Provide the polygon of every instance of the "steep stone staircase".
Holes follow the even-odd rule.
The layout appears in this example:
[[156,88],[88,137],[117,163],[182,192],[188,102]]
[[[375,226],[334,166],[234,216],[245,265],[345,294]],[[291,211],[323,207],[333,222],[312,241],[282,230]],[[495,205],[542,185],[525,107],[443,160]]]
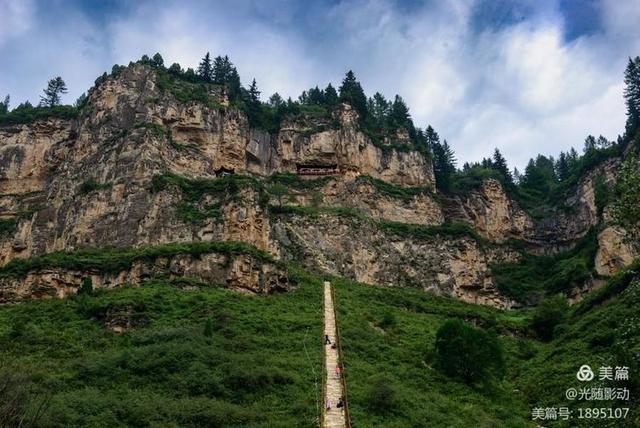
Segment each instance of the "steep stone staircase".
[[[348,410],[346,403],[344,407],[338,409],[337,404],[342,397],[346,397],[345,385],[342,372],[339,377],[336,372],[336,367],[341,364],[338,332],[336,322],[331,285],[329,282],[324,282],[324,334],[330,338],[331,344],[324,344],[325,360],[325,370],[323,406],[323,418],[322,426],[328,428],[347,428],[351,426],[349,421]],[[335,343],[336,347],[331,346]]]

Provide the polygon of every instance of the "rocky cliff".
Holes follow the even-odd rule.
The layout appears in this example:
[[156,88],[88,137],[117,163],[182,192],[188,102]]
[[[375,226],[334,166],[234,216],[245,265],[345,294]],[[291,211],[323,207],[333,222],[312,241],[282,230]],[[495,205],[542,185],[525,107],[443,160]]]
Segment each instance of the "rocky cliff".
[[[493,263],[517,260],[521,254],[506,244],[514,239],[526,243],[531,251],[542,253],[568,248],[600,221],[594,197],[595,176],[612,180],[617,160],[612,160],[579,181],[574,197],[566,203],[571,208],[543,220],[533,219],[512,200],[497,181],[489,180],[467,195],[449,199],[435,193],[433,169],[428,156],[404,146],[373,142],[359,127],[357,113],[346,104],[336,107],[328,118],[301,114],[286,118],[274,134],[251,128],[245,114],[230,104],[221,88],[212,88],[196,101],[182,101],[187,83],[167,83],[149,66],[134,64],[92,88],[77,120],[48,119],[22,125],[0,127],[0,264],[59,251],[73,252],[85,248],[122,248],[195,242],[243,241],[278,258],[297,261],[311,269],[352,278],[366,283],[416,287],[478,303],[507,307],[512,303],[495,289],[489,266]],[[270,273],[243,260],[221,268],[213,255],[141,263],[125,270],[106,274],[56,268],[36,269],[21,277],[0,277],[0,291],[6,301],[30,296],[63,295],[76,290],[83,277],[91,276],[96,287],[145,281],[148,273],[167,268],[173,276],[188,275],[260,293],[288,288],[279,280],[268,279]],[[606,230],[601,233],[597,273],[610,275],[634,255],[623,252],[615,234]],[[456,221],[468,222],[474,230],[452,234],[446,225]],[[410,233],[396,234],[398,227]],[[283,185],[285,192],[272,190]]]

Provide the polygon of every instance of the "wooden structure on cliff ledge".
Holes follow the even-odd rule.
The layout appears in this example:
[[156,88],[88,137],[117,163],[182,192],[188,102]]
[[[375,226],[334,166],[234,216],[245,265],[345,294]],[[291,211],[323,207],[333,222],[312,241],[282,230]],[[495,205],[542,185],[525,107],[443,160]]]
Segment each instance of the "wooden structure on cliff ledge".
[[339,173],[338,166],[334,164],[330,165],[313,165],[297,164],[297,175],[334,175]]
[[223,177],[231,175],[234,175],[234,169],[230,169],[223,166],[214,171],[216,177]]

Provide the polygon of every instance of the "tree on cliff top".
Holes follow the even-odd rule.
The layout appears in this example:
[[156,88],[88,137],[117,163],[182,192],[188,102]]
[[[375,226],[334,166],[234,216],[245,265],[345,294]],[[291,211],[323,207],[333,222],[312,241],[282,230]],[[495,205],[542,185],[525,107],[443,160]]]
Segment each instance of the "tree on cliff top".
[[361,119],[364,119],[367,115],[367,98],[360,84],[357,80],[352,70],[349,70],[346,75],[339,89],[340,101],[349,103],[359,114]]
[[213,69],[210,57],[210,53],[208,51],[205,56],[200,63],[198,67],[197,74],[206,82],[211,82],[213,79]]
[[59,76],[48,81],[48,86],[43,91],[45,95],[41,97],[40,105],[45,106],[52,107],[60,104],[61,100],[60,95],[67,93],[67,88],[66,84],[62,78]]
[[492,168],[499,172],[502,177],[504,178],[504,182],[505,186],[513,186],[514,183],[512,175],[507,165],[506,159],[503,156],[500,151],[496,148],[493,155],[492,164]]
[[0,102],[0,114],[5,114],[8,112],[10,100],[10,95],[7,94],[3,102]]
[[627,110],[627,116],[626,131],[628,137],[632,137],[640,124],[640,57],[636,57],[635,59],[630,58],[624,74],[624,81],[625,85],[624,94]]

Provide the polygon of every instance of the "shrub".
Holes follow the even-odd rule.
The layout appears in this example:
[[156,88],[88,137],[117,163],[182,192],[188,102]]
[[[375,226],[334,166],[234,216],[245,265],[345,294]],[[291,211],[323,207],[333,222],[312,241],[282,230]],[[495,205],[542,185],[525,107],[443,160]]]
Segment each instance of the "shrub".
[[383,315],[378,325],[382,328],[384,329],[388,329],[396,326],[397,322],[396,318],[393,312],[389,311],[388,311],[383,314]]
[[93,293],[93,287],[92,278],[90,277],[85,277],[83,280],[81,285],[78,291],[78,295],[79,294],[89,295]]
[[212,337],[213,335],[213,322],[211,318],[207,318],[206,322],[205,323],[204,332],[203,332],[205,337]]
[[531,327],[542,341],[550,341],[554,336],[554,329],[559,325],[565,321],[568,308],[567,300],[562,296],[558,295],[541,301],[535,311],[531,321]]
[[386,375],[376,375],[369,378],[368,382],[369,386],[366,396],[368,408],[372,411],[378,413],[388,413],[396,406],[398,401],[395,383],[391,378]]
[[436,365],[448,376],[463,380],[466,384],[470,385],[480,381],[488,383],[493,377],[501,378],[505,367],[502,350],[496,337],[473,327],[456,318],[445,322],[437,331],[435,344],[436,352]]
[[80,186],[78,190],[80,194],[87,194],[97,190],[100,190],[108,188],[112,185],[108,183],[102,184],[98,182],[93,178],[89,178],[83,182]]

